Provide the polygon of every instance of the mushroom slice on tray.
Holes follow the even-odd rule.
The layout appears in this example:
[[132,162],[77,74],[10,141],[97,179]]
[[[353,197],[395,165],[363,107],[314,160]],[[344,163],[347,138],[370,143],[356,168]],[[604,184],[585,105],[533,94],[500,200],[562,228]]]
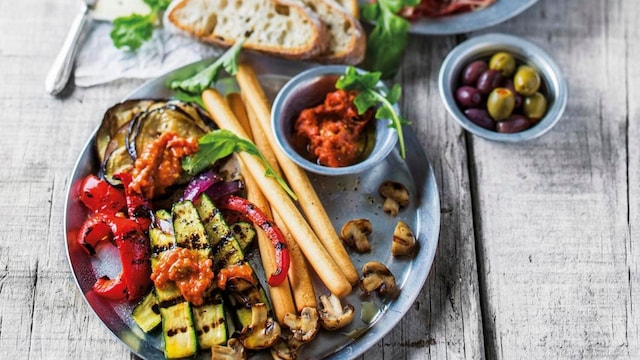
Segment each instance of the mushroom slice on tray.
[[400,208],[408,206],[410,200],[409,195],[408,189],[402,184],[397,182],[391,181],[385,181],[380,185],[379,190],[380,195],[385,198],[383,206],[383,211],[384,211],[395,217],[398,213]]
[[295,339],[302,342],[307,342],[313,339],[319,331],[319,317],[316,308],[310,307],[306,307],[301,310],[300,316],[290,313],[285,314],[284,320],[284,324],[289,327]]
[[364,219],[359,219],[351,220],[344,224],[341,230],[341,237],[345,244],[354,249],[360,253],[370,252],[371,246],[367,236],[371,234],[372,230],[372,224],[368,219]]
[[245,348],[254,350],[268,348],[278,341],[281,331],[279,324],[269,317],[267,308],[264,303],[257,303],[251,307],[252,311],[252,323],[243,330],[240,335],[240,339]]
[[398,221],[393,234],[392,251],[392,256],[411,256],[415,255],[417,248],[417,243],[416,238],[409,225],[402,221]]
[[233,338],[228,341],[227,346],[219,345],[215,345],[211,348],[213,360],[243,360],[247,359],[246,351],[241,342],[234,338]]
[[394,296],[397,292],[395,278],[388,268],[383,264],[376,261],[368,262],[363,266],[362,271],[363,276],[360,281],[359,286],[363,292],[367,295],[376,290],[381,296],[389,295]]
[[353,321],[355,313],[353,305],[348,304],[343,307],[338,297],[333,294],[328,295],[321,295],[320,298],[321,306],[319,310],[320,319],[322,327],[327,330],[336,330],[344,327],[348,325]]

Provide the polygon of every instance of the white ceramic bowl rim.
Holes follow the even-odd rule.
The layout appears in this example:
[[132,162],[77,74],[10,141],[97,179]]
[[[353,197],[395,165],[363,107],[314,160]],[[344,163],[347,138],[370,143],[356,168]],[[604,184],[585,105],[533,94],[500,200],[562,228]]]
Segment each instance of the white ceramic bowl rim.
[[[287,130],[283,128],[281,116],[287,102],[287,97],[300,86],[305,86],[308,82],[326,75],[344,75],[347,65],[329,65],[311,68],[297,75],[287,82],[278,93],[273,103],[273,108],[271,113],[272,131],[279,146],[293,161],[304,169],[321,175],[342,175],[360,173],[369,169],[384,160],[391,152],[395,148],[398,138],[397,134],[394,130],[387,127],[387,120],[382,119],[376,120],[376,144],[370,155],[364,160],[350,166],[340,167],[328,167],[311,162],[298,153],[287,140]],[[381,80],[377,85],[384,91],[389,91]],[[395,112],[399,113],[398,105],[394,105]],[[364,73],[362,69],[356,68],[357,72]]]
[[[549,54],[538,46],[522,38],[504,34],[491,33],[474,37],[460,44],[451,51],[444,60],[440,69],[438,82],[441,96],[447,110],[463,128],[477,135],[491,140],[509,142],[518,142],[537,138],[550,130],[562,116],[566,106],[568,95],[568,86],[559,67]],[[458,82],[458,77],[464,67],[473,60],[490,55],[498,51],[509,51],[517,58],[521,58],[534,67],[539,71],[549,95],[549,107],[544,117],[534,126],[522,132],[506,134],[493,131],[481,127],[468,120],[454,99],[454,90]]]

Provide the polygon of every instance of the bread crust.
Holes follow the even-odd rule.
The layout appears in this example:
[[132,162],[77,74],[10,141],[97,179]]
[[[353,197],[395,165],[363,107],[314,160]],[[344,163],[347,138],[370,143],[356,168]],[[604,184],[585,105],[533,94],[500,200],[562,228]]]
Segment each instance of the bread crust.
[[[175,0],[165,14],[165,26],[170,23],[172,28],[203,42],[230,47],[243,37],[247,38],[244,48],[292,59],[309,59],[324,52],[329,42],[328,29],[318,16],[296,0]],[[231,10],[229,6],[237,7]]]
[[311,8],[328,27],[329,45],[325,51],[317,56],[315,60],[325,63],[341,63],[354,65],[360,63],[364,58],[366,50],[366,37],[364,29],[358,20],[347,11],[344,7],[334,0],[302,0],[305,4]]

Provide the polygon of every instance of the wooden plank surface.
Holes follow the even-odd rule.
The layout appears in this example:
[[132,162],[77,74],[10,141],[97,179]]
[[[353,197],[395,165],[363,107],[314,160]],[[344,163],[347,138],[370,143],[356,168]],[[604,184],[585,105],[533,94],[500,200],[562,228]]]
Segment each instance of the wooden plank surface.
[[638,84],[638,72],[628,73],[638,59],[631,57],[630,46],[637,48],[637,16],[640,12],[638,1],[593,1],[570,2],[542,1],[517,20],[499,26],[494,30],[527,37],[549,51],[565,72],[569,82],[570,96],[565,115],[555,128],[542,138],[523,144],[499,144],[472,137],[469,152],[472,168],[474,219],[479,245],[478,251],[487,357],[493,359],[551,358],[556,359],[638,359],[637,298],[633,298],[632,270],[637,279],[637,269],[632,251],[634,240],[630,233],[629,206],[638,202],[638,197],[628,191],[628,170],[638,166],[630,160],[637,156],[634,137],[627,133],[633,121],[628,108],[639,103],[630,95],[634,84]]
[[[525,36],[549,51],[568,76],[571,94],[565,117],[548,135],[525,144],[509,145],[490,142],[465,134],[445,112],[437,90],[436,77],[441,60],[463,38],[413,36],[399,79],[405,91],[401,106],[433,163],[440,190],[442,212],[441,235],[435,261],[425,287],[407,316],[387,337],[361,357],[365,359],[640,359],[638,241],[640,218],[640,134],[640,68],[640,29],[636,19],[640,4],[633,0],[563,2],[543,0],[521,16],[483,32],[500,31]],[[60,99],[45,95],[42,82],[77,10],[77,2],[69,0],[0,1],[0,96],[3,130],[0,175],[0,219],[0,357],[10,359],[129,359],[131,355],[104,327],[83,300],[75,284],[66,259],[63,237],[64,200],[73,163],[106,108],[136,87],[140,81],[122,81],[87,89],[76,89]]]

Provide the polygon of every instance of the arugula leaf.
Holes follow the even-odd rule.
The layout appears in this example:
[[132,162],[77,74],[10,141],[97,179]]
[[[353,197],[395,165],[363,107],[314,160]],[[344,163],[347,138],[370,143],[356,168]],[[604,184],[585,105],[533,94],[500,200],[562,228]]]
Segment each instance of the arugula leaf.
[[141,47],[141,45],[152,37],[154,25],[158,17],[158,12],[166,10],[172,0],[143,0],[151,9],[149,14],[144,15],[140,14],[133,14],[126,16],[116,18],[113,22],[114,26],[110,34],[112,40],[115,47],[119,49],[127,46],[130,50],[134,51]]
[[196,95],[182,91],[183,90],[176,90],[174,96],[175,98],[184,102],[192,102],[198,104],[202,109],[206,108],[201,96],[200,95]]
[[213,63],[201,71],[189,78],[181,80],[175,80],[170,83],[169,87],[174,90],[181,90],[193,94],[200,94],[212,84],[216,81],[220,71],[223,67],[230,75],[234,76],[237,72],[238,68],[237,59],[243,44],[246,39],[237,42],[223,54]]
[[289,187],[282,177],[279,176],[270,165],[266,159],[253,143],[245,139],[239,137],[229,130],[220,129],[209,132],[199,139],[199,151],[183,159],[182,166],[185,171],[190,175],[194,175],[200,172],[210,165],[221,159],[230,155],[235,152],[246,152],[259,158],[266,168],[265,176],[273,178],[295,201],[297,197]]
[[[359,74],[354,67],[349,66],[346,70],[344,75],[340,76],[336,83],[337,89],[358,91],[358,95],[354,98],[354,103],[358,109],[358,113],[362,114],[372,107],[379,106],[375,115],[376,119],[390,119],[389,127],[393,128],[398,135],[400,148],[400,155],[404,160],[406,153],[402,126],[410,124],[407,120],[399,116],[396,112],[393,106],[399,99],[401,95],[401,87],[396,83],[386,95],[377,85],[381,75],[379,72]],[[377,81],[373,82],[374,78]]]
[[377,0],[377,2],[365,5],[362,9],[362,14],[363,18],[375,24],[374,28],[369,35],[367,39],[367,49],[363,66],[372,71],[381,71],[383,78],[392,78],[397,72],[401,62],[406,47],[408,42],[408,31],[410,27],[410,22],[397,14],[405,6],[409,7],[416,6],[420,3],[420,0]]

